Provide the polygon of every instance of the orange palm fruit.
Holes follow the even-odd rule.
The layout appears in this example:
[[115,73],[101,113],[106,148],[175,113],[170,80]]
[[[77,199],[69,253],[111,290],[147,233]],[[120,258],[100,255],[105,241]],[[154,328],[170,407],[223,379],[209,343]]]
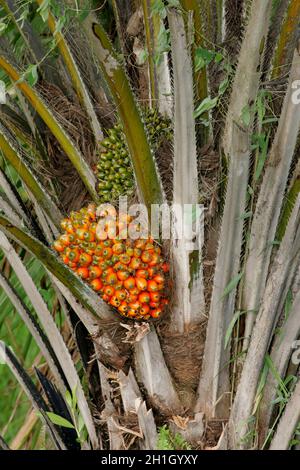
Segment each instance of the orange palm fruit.
[[151,302],[150,301],[150,296],[149,292],[143,292],[139,294],[138,298],[139,302],[143,304]]
[[128,308],[127,312],[127,316],[130,317],[136,317],[137,315],[137,311],[133,309],[129,308]]
[[157,282],[156,282],[153,280],[149,280],[147,284],[147,290],[150,292],[156,292],[158,290],[158,286]]
[[129,272],[127,271],[117,271],[117,276],[120,281],[125,281],[129,276]]
[[126,315],[126,314],[128,310],[128,306],[126,302],[122,302],[120,306],[119,305],[118,310],[121,314]]
[[135,301],[136,302],[131,302],[128,304],[129,308],[134,310],[139,311],[139,310],[141,306],[139,302]]
[[103,289],[104,294],[110,297],[114,295],[115,291],[115,289],[111,286],[105,286]]
[[131,259],[134,255],[134,249],[131,247],[127,247],[126,249],[126,253],[125,251],[126,255],[128,255]]
[[128,277],[124,282],[124,287],[129,290],[135,287],[135,278],[131,276],[132,277]]
[[60,253],[64,252],[65,248],[65,246],[58,240],[57,240],[53,243],[53,247],[56,251]]
[[118,281],[118,279],[116,273],[112,273],[108,274],[108,275],[105,280],[106,280],[107,284],[111,285],[115,285]]
[[70,261],[67,255],[63,255],[62,258],[63,262],[68,265]]
[[91,286],[95,291],[99,291],[102,287],[103,286],[102,281],[98,278],[93,279],[90,283]]
[[87,279],[89,276],[89,270],[85,267],[81,267],[77,269],[77,274],[83,279]]
[[144,250],[149,250],[153,251],[154,250],[154,246],[153,243],[152,243],[148,241],[148,243],[147,241],[144,247]]
[[147,269],[149,276],[150,279],[154,277],[157,274],[158,268],[154,266],[148,267],[148,271]]
[[110,304],[115,307],[118,308],[121,304],[121,300],[115,295],[113,295],[110,300]]
[[111,248],[109,247],[104,247],[102,251],[102,256],[106,259],[108,259],[112,257],[113,252]]
[[91,255],[94,255],[96,244],[93,242],[87,242],[85,247],[84,249],[86,252],[87,253]]
[[125,250],[125,245],[123,243],[119,242],[115,243],[112,247],[112,249],[113,253],[118,254],[118,255],[124,252]]
[[72,224],[70,223],[69,222],[66,228],[66,232],[69,234],[74,234],[74,228]]
[[138,278],[142,278],[147,279],[149,275],[148,271],[144,269],[140,269],[136,271],[136,277]]
[[94,242],[95,238],[94,232],[93,234],[91,231],[85,231],[84,236],[84,240],[90,242]]
[[119,258],[121,263],[126,264],[124,265],[128,265],[131,261],[131,260],[130,256],[125,253],[121,253],[123,254],[120,254]]
[[97,256],[102,256],[102,252],[103,248],[99,243],[96,246],[94,255],[95,254]]
[[135,248],[142,249],[140,250],[144,249],[145,243],[146,245],[146,240],[142,239],[139,239],[135,240]]
[[139,258],[132,257],[130,262],[129,267],[133,269],[134,270],[140,269],[139,268],[141,264],[141,262]]
[[77,267],[77,263],[74,263],[72,262],[70,260],[68,264],[71,269],[76,269]]
[[92,256],[87,253],[81,253],[79,257],[79,264],[83,267],[89,266],[91,264],[92,260]]
[[83,240],[85,240],[85,233],[86,233],[85,229],[81,228],[78,228],[75,233],[78,239]]
[[155,265],[159,264],[160,259],[160,255],[157,253],[153,252],[152,255],[152,257],[149,263],[149,266],[157,266]]
[[108,269],[108,266],[106,261],[100,261],[98,264],[98,266],[103,270],[101,271],[106,271],[104,270]]
[[153,253],[150,249],[149,251],[143,251],[142,256],[141,254],[141,259],[143,263],[150,263],[153,257]]
[[[127,233],[128,224],[132,222],[132,218],[124,214],[120,215],[119,220],[105,219],[100,229],[103,233],[99,237],[99,216],[96,212],[96,204],[90,204],[80,210],[71,212],[70,217],[62,220],[61,225],[63,232],[59,238],[54,242],[53,247],[60,255],[64,263],[89,283],[92,288],[101,296],[103,300],[118,310],[121,315],[135,319],[147,320],[151,317],[158,318],[169,301],[163,297],[162,292],[165,287],[165,273],[169,272],[169,266],[161,255],[161,249],[151,237],[147,239],[130,240]],[[133,222],[136,229],[140,228],[141,238],[143,235],[143,228],[141,224]],[[112,215],[115,216],[115,209],[112,207]],[[124,238],[120,237],[124,231]],[[115,231],[117,227],[117,238]]]
[[164,283],[165,282],[165,278],[162,274],[158,274],[154,276],[153,279],[155,281],[160,284],[160,283]]
[[140,258],[142,254],[142,250],[139,248],[134,248],[133,253],[134,257],[139,258]]
[[89,276],[91,279],[95,279],[101,276],[102,272],[101,268],[97,266],[90,266],[89,269]]
[[150,314],[152,318],[159,318],[161,316],[162,312],[163,311],[159,308],[157,308],[153,310],[150,310]]
[[120,301],[124,301],[126,299],[127,295],[126,291],[123,289],[121,289],[116,291],[116,296]]
[[141,278],[136,278],[136,286],[139,290],[143,291],[147,289],[147,280],[143,278],[139,277]]
[[64,234],[59,237],[59,241],[66,247],[70,246],[71,242],[70,237],[72,236],[69,234]]
[[108,278],[106,277],[110,274],[113,274],[114,273],[114,269],[111,267],[106,267],[103,271],[103,277],[106,278]]
[[114,286],[114,287],[116,291],[119,290],[123,289],[123,282],[121,281],[117,281],[117,282]]
[[137,296],[140,292],[140,291],[137,287],[133,287],[133,288],[129,290],[129,294],[132,295]]
[[144,316],[145,315],[149,314],[150,311],[150,307],[146,304],[142,304],[142,305],[139,312],[140,312],[140,314]]
[[135,302],[138,301],[138,297],[139,296],[135,295],[128,294],[127,299],[126,297],[126,301],[127,303],[131,302]]
[[151,292],[150,295],[151,301],[155,302],[159,302],[161,295],[159,292]]

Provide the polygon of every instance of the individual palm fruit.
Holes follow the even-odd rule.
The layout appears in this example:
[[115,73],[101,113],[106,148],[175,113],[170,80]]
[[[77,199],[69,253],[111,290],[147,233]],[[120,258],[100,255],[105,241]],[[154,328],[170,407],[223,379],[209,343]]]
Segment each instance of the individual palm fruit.
[[77,212],[71,212],[70,217],[60,222],[63,232],[53,244],[53,248],[57,251],[63,261],[94,289],[102,298],[106,302],[123,316],[137,320],[159,319],[169,301],[165,293],[167,281],[166,277],[169,270],[169,265],[163,257],[159,246],[154,240],[150,239],[125,240],[118,237],[124,226],[125,220],[128,225],[133,221],[130,217],[119,216],[116,225],[116,237],[111,239],[106,237],[110,224],[105,224],[105,236],[99,237],[99,231],[97,231],[97,223],[107,214],[97,217],[95,204],[91,204]]
[[[108,202],[116,200],[119,196],[131,193],[134,186],[134,177],[128,150],[126,145],[125,136],[122,129],[122,125],[119,123],[109,130],[106,138],[99,143],[102,150],[99,155],[97,167],[98,191],[100,198],[100,202]],[[155,152],[161,143],[163,138],[169,139],[171,135],[170,128],[170,122],[159,114],[156,110],[147,108],[144,112],[144,120],[146,129],[149,137],[150,143]]]

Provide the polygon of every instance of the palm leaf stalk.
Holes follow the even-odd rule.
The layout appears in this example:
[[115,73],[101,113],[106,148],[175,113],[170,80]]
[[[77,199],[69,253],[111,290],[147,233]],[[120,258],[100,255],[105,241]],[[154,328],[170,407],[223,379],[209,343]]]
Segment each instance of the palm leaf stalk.
[[85,29],[90,39],[104,76],[117,107],[124,131],[131,157],[136,178],[141,201],[145,203],[146,207],[150,210],[151,204],[159,204],[163,202],[164,198],[161,183],[159,179],[153,155],[149,145],[144,126],[132,91],[122,65],[119,61],[113,49],[105,31],[101,25],[93,22],[89,16],[85,23]]
[[299,406],[300,386],[299,381],[296,386],[280,420],[274,437],[270,446],[269,450],[290,450],[290,444],[298,426],[300,417],[299,410]]
[[295,174],[292,182],[291,183],[288,191],[282,208],[282,212],[280,218],[275,239],[281,241],[285,232],[287,224],[298,195],[300,191],[300,177],[298,165],[295,170]]
[[[172,97],[171,80],[169,63],[168,52],[166,51],[161,52],[159,48],[160,45],[159,36],[164,27],[163,21],[159,14],[152,11],[149,21],[153,31],[152,40],[153,44],[154,64],[157,99],[157,103],[156,104],[161,114],[171,119],[173,106]],[[155,0],[150,0],[150,9],[154,7]]]
[[246,261],[243,294],[243,309],[249,312],[246,318],[245,339],[245,348],[247,348],[248,339],[251,333],[255,319],[255,312],[259,307],[267,276],[273,243],[275,239],[276,231],[281,209],[280,202],[283,197],[294,153],[300,126],[300,110],[298,105],[293,102],[292,96],[294,91],[292,85],[299,75],[300,71],[300,56],[296,49],[294,56],[289,82],[277,130],[266,166],[264,176],[256,206],[250,234],[249,249],[249,254]]
[[[229,350],[224,350],[224,337],[234,313],[236,288],[237,284],[226,294],[226,288],[235,280],[239,280],[242,275],[240,261],[244,222],[243,215],[246,211],[246,195],[249,175],[250,155],[250,135],[252,131],[252,120],[245,125],[242,115],[244,110],[254,99],[258,89],[260,73],[259,68],[263,56],[262,41],[267,32],[271,2],[259,2],[253,1],[251,13],[241,48],[230,101],[224,133],[223,147],[225,156],[229,161],[229,169],[227,179],[227,189],[214,278],[214,283],[208,325],[203,367],[199,387],[198,409],[206,409],[210,415],[224,417],[228,416],[229,382]],[[249,57],[249,43],[252,52]]]
[[155,106],[157,93],[156,88],[156,82],[155,73],[153,43],[151,31],[150,15],[149,2],[148,0],[142,0],[142,4],[144,20],[145,32],[146,42],[148,54],[148,62],[149,82],[150,88],[149,99],[149,103],[151,107]]
[[281,30],[274,58],[272,77],[275,78],[279,77],[286,70],[281,70],[287,62],[287,58],[289,60],[291,55],[290,53],[294,48],[297,37],[297,25],[299,21],[300,13],[300,6],[298,0],[291,0],[288,8],[286,17],[283,25]]
[[[204,21],[201,15],[200,4],[195,0],[181,0],[181,3],[186,12],[192,12],[193,18],[192,18],[194,29],[193,54],[195,60],[196,51],[197,47],[205,48],[204,29],[203,25]],[[194,73],[194,81],[197,91],[197,98],[201,103],[208,95],[208,81],[206,67],[204,66],[198,71]],[[207,143],[208,135],[208,131],[206,127],[202,126],[200,136],[201,134],[201,144],[204,145]],[[203,114],[204,119],[208,119],[208,113]]]
[[[295,342],[299,336],[300,332],[300,324],[298,315],[300,298],[299,292],[298,291],[294,297],[290,312],[287,319],[283,325],[281,332],[275,339],[270,353],[270,357],[274,369],[277,373],[276,375],[269,370],[260,405],[259,418],[259,426],[262,430],[260,437],[260,445],[263,446],[268,435],[267,431],[271,428],[272,420],[272,413],[273,415],[275,405],[273,405],[276,398],[277,386],[279,377],[284,381],[293,350],[291,347]],[[291,425],[291,430],[293,430]]]
[[[255,396],[264,359],[269,346],[275,326],[283,307],[284,300],[291,285],[300,262],[300,232],[299,215],[300,199],[298,199],[292,214],[284,237],[282,241],[274,262],[274,267],[265,289],[263,302],[258,314],[250,342],[245,362],[230,416],[230,424],[232,444],[236,447],[246,448],[251,445],[251,439],[247,440],[246,437],[254,423],[251,420]],[[264,331],[264,337],[261,336],[261,331]],[[274,285],[276,285],[276,292],[274,292]]]
[[52,222],[57,227],[59,227],[59,222],[62,217],[61,213],[42,186],[37,180],[35,175],[32,172],[29,166],[25,161],[22,152],[17,143],[13,142],[11,137],[2,125],[0,125],[0,148],[6,158],[19,174],[23,181],[31,190],[36,200],[42,208],[48,215]]
[[[68,70],[72,83],[81,103],[85,109],[90,120],[96,141],[99,141],[103,139],[103,133],[89,94],[72,53],[71,49],[63,32],[59,31],[57,21],[50,11],[48,14],[48,26],[56,41],[57,46]],[[42,0],[37,0],[37,3],[41,6],[43,2]]]
[[[184,18],[176,11],[170,10],[168,17],[172,43],[172,54],[174,79],[174,164],[173,203],[183,211],[188,207],[194,207],[195,212],[198,200],[197,158],[196,149],[195,123],[193,115],[193,80],[191,60],[188,43],[185,34]],[[190,326],[200,321],[204,310],[204,300],[201,261],[201,247],[194,250],[188,246],[191,242],[185,234],[176,241],[176,227],[174,227],[172,252],[174,268],[174,274],[176,278],[176,298],[173,312],[174,318],[171,327],[182,332]],[[186,85],[183,93],[180,84],[183,79]],[[196,213],[195,217],[200,219],[200,214]],[[175,213],[174,220],[178,220]]]

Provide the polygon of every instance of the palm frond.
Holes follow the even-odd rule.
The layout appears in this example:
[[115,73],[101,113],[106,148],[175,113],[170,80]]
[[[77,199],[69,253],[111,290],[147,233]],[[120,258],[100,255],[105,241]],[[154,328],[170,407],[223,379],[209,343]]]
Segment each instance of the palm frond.
[[15,169],[26,186],[30,189],[36,200],[47,214],[55,226],[59,228],[59,222],[62,217],[61,213],[46,191],[33,173],[30,167],[24,158],[24,153],[17,143],[13,141],[12,136],[10,136],[7,130],[0,123],[0,147],[5,157]]
[[58,122],[37,92],[26,82],[21,77],[17,70],[12,67],[6,59],[2,56],[0,59],[0,66],[14,82],[15,86],[19,88],[27,99],[49,128],[73,164],[90,194],[96,202],[98,198],[95,188],[95,177],[85,160],[83,156],[66,132]]
[[[199,396],[198,407],[202,410],[206,409],[210,415],[225,417],[228,413],[228,403],[230,387],[229,382],[229,349],[224,350],[224,338],[230,322],[234,313],[236,288],[242,274],[240,260],[243,238],[244,216],[246,209],[246,195],[249,175],[250,157],[250,137],[252,129],[252,121],[244,123],[243,112],[254,100],[258,89],[260,74],[260,68],[263,56],[262,41],[267,32],[271,6],[271,1],[262,2],[255,0],[252,3],[250,18],[246,30],[240,53],[231,96],[224,133],[224,150],[225,156],[229,161],[229,167],[227,179],[227,189],[215,269],[214,282],[207,332],[204,360],[199,388]],[[231,289],[227,288],[232,285]]]
[[55,427],[51,422],[47,415],[47,406],[43,398],[37,389],[35,385],[27,373],[18,361],[11,349],[6,346],[3,342],[0,342],[0,354],[1,358],[5,361],[23,389],[25,393],[31,402],[36,411],[36,412],[40,414],[41,418],[46,426],[50,435],[54,445],[57,450],[65,450],[66,448],[55,428]]
[[162,203],[164,199],[162,187],[154,160],[153,154],[149,145],[145,129],[132,91],[122,65],[113,50],[110,42],[105,31],[101,25],[94,22],[90,17],[85,27],[88,37],[91,38],[91,42],[100,65],[105,79],[108,84],[120,117],[124,130],[133,165],[140,197],[150,211],[151,204],[157,204]]
[[300,110],[298,105],[293,102],[293,90],[292,85],[300,73],[300,56],[296,49],[294,56],[289,83],[282,110],[277,130],[267,162],[263,179],[252,223],[249,244],[249,253],[246,261],[243,294],[243,310],[249,311],[246,320],[245,336],[246,338],[245,349],[256,317],[252,312],[258,309],[268,273],[270,260],[281,208],[281,203],[285,191],[290,168],[294,154],[300,125]]
[[[174,92],[174,152],[173,199],[174,207],[178,207],[184,212],[189,206],[194,208],[196,220],[200,217],[196,209],[198,198],[197,157],[194,113],[193,106],[194,101],[193,90],[193,77],[190,53],[185,33],[184,21],[182,15],[174,10],[170,10],[168,16],[172,45],[172,49]],[[204,311],[204,289],[201,263],[202,255],[199,246],[194,250],[188,246],[193,243],[188,238],[189,234],[184,234],[176,239],[176,225],[175,225],[172,253],[176,283],[175,291],[176,295],[174,306],[172,328],[182,332],[191,325],[200,321]],[[175,224],[181,219],[175,212],[174,216]],[[183,80],[185,84],[184,90],[181,86]]]

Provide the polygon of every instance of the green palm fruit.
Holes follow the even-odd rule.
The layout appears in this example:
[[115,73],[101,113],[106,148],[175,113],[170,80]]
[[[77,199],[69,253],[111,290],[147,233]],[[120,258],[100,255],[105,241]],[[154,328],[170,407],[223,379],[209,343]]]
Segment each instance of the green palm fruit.
[[[96,167],[96,173],[98,181],[98,191],[100,198],[100,202],[109,202],[115,200],[121,195],[129,194],[133,191],[134,185],[134,178],[133,171],[123,131],[122,125],[118,122],[113,128],[108,130],[106,138],[100,142],[101,151],[98,156],[98,161]],[[147,131],[151,146],[155,152],[158,149],[163,139],[171,139],[172,135],[170,121],[162,117],[157,110],[146,108],[143,113],[145,126]]]

